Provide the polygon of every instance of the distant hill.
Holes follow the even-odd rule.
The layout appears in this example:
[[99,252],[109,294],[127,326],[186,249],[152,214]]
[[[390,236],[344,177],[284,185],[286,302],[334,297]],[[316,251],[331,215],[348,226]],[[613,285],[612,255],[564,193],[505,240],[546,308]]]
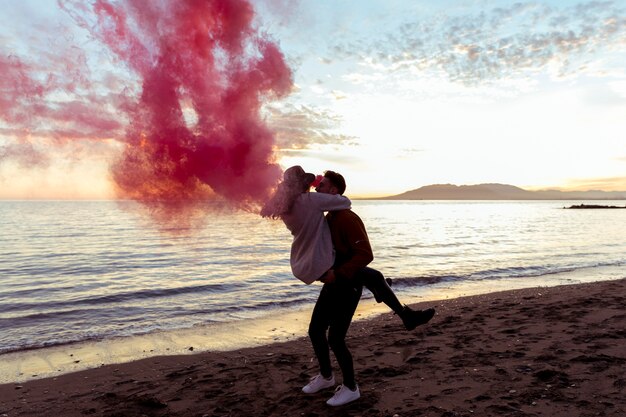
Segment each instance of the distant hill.
[[596,190],[586,191],[575,191],[569,192],[554,190],[529,191],[515,186],[504,184],[486,184],[470,185],[436,184],[422,187],[396,195],[379,198],[386,200],[576,200],[580,199],[587,200],[617,200],[626,199],[626,191],[610,192]]

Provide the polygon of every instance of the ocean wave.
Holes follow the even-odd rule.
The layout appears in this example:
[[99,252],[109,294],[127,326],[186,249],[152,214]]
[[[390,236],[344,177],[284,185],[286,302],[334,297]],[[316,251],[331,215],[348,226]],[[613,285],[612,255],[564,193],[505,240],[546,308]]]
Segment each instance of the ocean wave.
[[453,275],[455,274],[447,274],[428,276],[406,277],[393,278],[393,285],[402,288],[434,285],[447,282],[476,281],[512,278],[535,277],[547,276],[561,273],[565,273],[594,268],[626,266],[626,260],[623,261],[583,263],[574,265],[542,265],[520,266],[497,268],[488,269],[465,274]]
[[91,336],[85,334],[73,338],[63,339],[51,338],[47,340],[28,343],[29,342],[18,341],[1,346],[0,347],[0,354],[6,354],[16,352],[28,351],[45,348],[62,346],[75,344],[76,343],[105,340],[109,336],[105,335]]
[[244,283],[233,282],[226,284],[209,284],[171,288],[144,289],[135,291],[123,292],[101,296],[92,296],[61,301],[31,302],[5,302],[0,305],[0,313],[21,311],[34,309],[38,310],[47,309],[55,309],[71,307],[82,305],[92,305],[113,304],[137,300],[142,300],[176,296],[191,293],[212,293],[217,294],[232,291],[236,289],[245,287]]
[[[283,311],[290,308],[295,308],[314,302],[310,297],[294,297],[273,301],[250,303],[246,305],[227,305],[221,308],[206,309],[200,308],[169,312],[161,310],[152,313],[165,315],[169,319],[166,323],[155,319],[151,325],[127,326],[131,323],[141,324],[147,317],[140,311],[128,312],[128,316],[124,320],[125,327],[115,329],[116,322],[108,322],[108,327],[103,327],[101,323],[123,313],[119,311],[112,312],[105,309],[79,309],[37,313],[5,319],[0,319],[0,328],[10,329],[12,337],[8,338],[0,343],[0,354],[67,345],[85,342],[96,342],[113,338],[154,333],[163,331],[180,330],[210,323],[248,319],[269,314],[273,311]],[[39,325],[44,326],[48,323],[56,323],[60,326],[68,319],[75,321],[84,318],[88,320],[95,317],[100,317],[100,327],[96,330],[83,330],[76,332],[69,329],[62,331],[58,330],[55,337],[46,336],[44,330]],[[21,335],[21,327],[31,327],[28,337]],[[171,319],[179,316],[183,316],[189,319],[181,323]]]

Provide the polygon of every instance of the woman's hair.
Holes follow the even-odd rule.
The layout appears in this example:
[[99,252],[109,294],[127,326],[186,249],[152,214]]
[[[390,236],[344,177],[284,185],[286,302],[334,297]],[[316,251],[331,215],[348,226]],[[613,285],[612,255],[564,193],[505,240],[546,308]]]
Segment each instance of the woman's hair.
[[267,217],[275,219],[281,218],[281,216],[290,212],[294,204],[297,197],[301,194],[306,191],[305,185],[293,183],[290,183],[283,181],[278,186],[274,194],[263,206],[260,213],[262,217]]
[[298,196],[309,189],[311,183],[316,177],[312,174],[305,173],[300,166],[295,166],[286,170],[284,176],[284,180],[278,185],[276,190],[272,197],[266,202],[262,208],[260,213],[262,217],[269,217],[275,219],[281,218],[282,215],[288,214],[291,210]]

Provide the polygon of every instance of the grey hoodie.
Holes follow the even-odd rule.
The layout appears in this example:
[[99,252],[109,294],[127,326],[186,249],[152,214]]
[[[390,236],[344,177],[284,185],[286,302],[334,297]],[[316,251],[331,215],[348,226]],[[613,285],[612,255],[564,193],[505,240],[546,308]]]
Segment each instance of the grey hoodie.
[[347,197],[331,194],[306,192],[299,195],[296,199],[290,213],[283,215],[282,219],[286,226],[291,232],[293,236],[290,259],[292,274],[307,284],[310,284],[318,279],[334,265],[334,252],[329,228],[324,217],[324,211],[351,209],[351,202]]

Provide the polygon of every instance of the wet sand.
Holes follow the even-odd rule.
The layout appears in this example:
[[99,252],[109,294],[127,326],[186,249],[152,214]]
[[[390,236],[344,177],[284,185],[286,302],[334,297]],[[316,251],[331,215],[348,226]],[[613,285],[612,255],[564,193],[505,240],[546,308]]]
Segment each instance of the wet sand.
[[355,359],[356,375],[363,397],[354,403],[338,408],[330,408],[324,403],[332,394],[332,389],[309,396],[299,390],[318,371],[308,338],[231,351],[154,357],[123,364],[115,364],[45,379],[0,385],[0,416],[395,416],[428,416],[447,417],[470,416],[626,416],[626,279],[588,284],[533,288],[416,304],[418,308],[436,305],[437,315],[430,323],[411,332],[404,331],[397,316],[386,314],[353,323],[347,338]]

